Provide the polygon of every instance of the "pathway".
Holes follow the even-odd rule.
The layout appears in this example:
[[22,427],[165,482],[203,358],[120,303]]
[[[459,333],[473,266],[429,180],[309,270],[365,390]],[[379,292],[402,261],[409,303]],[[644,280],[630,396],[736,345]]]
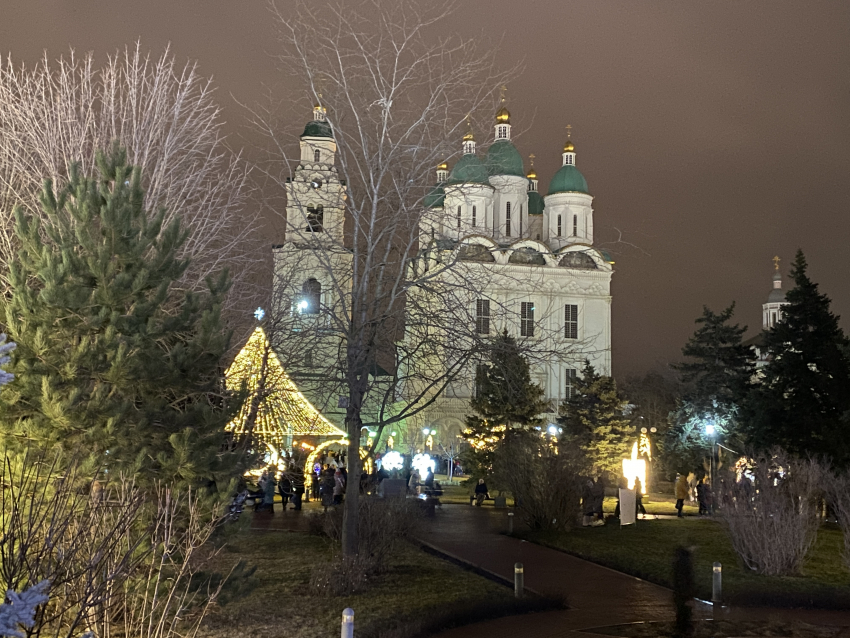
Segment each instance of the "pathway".
[[[421,541],[455,558],[512,581],[514,562],[523,562],[526,586],[540,593],[566,597],[570,610],[502,618],[443,632],[434,638],[514,638],[527,635],[577,637],[579,631],[597,627],[623,623],[672,619],[674,613],[670,590],[564,553],[506,536],[507,511],[458,505],[445,505],[429,523]],[[723,617],[754,619],[776,618],[850,627],[850,612],[832,612],[812,610],[748,609],[722,610]],[[710,619],[714,611],[710,604],[696,603],[695,616]]]

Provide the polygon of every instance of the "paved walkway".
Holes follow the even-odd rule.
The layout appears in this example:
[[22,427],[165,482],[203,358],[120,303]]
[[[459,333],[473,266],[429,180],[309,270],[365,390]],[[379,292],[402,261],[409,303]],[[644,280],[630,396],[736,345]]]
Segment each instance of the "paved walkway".
[[[616,624],[645,621],[672,620],[674,613],[670,590],[564,553],[506,536],[507,511],[458,505],[445,505],[428,524],[422,541],[456,558],[512,581],[515,561],[523,563],[526,586],[540,593],[565,596],[570,610],[503,618],[442,632],[434,638],[514,638],[527,635],[577,637],[579,631]],[[850,612],[831,612],[812,610],[747,609],[721,610],[722,617],[749,619],[783,619],[850,627]],[[711,619],[715,613],[711,605],[696,603],[695,616]]]

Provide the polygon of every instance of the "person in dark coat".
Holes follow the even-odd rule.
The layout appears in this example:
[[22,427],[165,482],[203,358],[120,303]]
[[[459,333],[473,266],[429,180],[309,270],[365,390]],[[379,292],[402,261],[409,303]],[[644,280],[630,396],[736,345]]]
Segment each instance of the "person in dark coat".
[[486,484],[483,478],[478,480],[479,481],[475,488],[474,492],[475,506],[481,506],[485,499],[489,497],[488,489]]
[[302,499],[305,489],[305,477],[302,470],[292,467],[290,471],[292,489],[293,493],[292,500],[294,510],[299,511],[302,509]]
[[595,481],[592,489],[593,497],[593,513],[597,523],[600,522],[604,522],[603,504],[604,504],[605,489],[604,478],[600,475]]
[[709,487],[705,484],[703,479],[700,479],[696,487],[697,497],[699,509],[698,514],[701,515],[709,515]]
[[636,518],[639,511],[645,518],[647,513],[645,508],[642,503],[642,489],[643,487],[639,477],[636,476],[634,486],[635,491],[636,513]]
[[292,486],[291,481],[287,472],[282,472],[278,484],[278,490],[281,497],[284,511],[285,511],[292,495]]

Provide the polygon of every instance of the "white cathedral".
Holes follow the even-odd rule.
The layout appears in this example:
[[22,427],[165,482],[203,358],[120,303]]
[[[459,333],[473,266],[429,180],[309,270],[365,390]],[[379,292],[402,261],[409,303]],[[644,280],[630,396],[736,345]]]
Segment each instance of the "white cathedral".
[[[511,140],[510,114],[503,104],[495,116],[494,139],[483,155],[479,155],[471,131],[462,139],[462,155],[450,170],[446,163],[437,168],[437,184],[424,200],[426,210],[420,225],[420,248],[437,242],[442,250],[456,251],[457,258],[486,274],[487,284],[469,312],[478,333],[495,335],[505,329],[519,338],[539,344],[541,351],[559,353],[532,362],[532,375],[554,407],[573,392],[575,379],[588,359],[601,374],[611,374],[611,281],[614,261],[594,244],[592,197],[585,178],[576,166],[576,148],[568,138],[561,155],[562,165],[550,181],[545,194],[541,194],[533,164],[526,174],[522,158]],[[336,248],[332,269],[320,266],[310,242],[319,233],[328,234],[328,246],[343,247],[345,186],[335,166],[336,143],[322,107],[317,106],[301,137],[301,160],[287,186],[287,216],[291,221],[307,219],[307,223],[290,224],[285,243],[274,248],[275,274],[280,283],[296,271],[301,280],[291,285],[302,300],[292,308],[276,308],[277,312],[319,312],[319,308],[337,302],[327,298],[332,276],[343,280],[352,260],[345,250]],[[448,442],[462,429],[474,386],[474,363],[408,426],[436,431],[435,439]]]

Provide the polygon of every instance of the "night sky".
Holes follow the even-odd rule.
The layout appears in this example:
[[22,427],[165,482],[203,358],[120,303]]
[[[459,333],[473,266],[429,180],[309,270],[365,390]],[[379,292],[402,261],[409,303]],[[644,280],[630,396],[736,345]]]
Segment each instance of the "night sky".
[[[524,156],[534,152],[542,192],[559,166],[566,124],[572,124],[578,164],[594,196],[596,244],[614,254],[613,359],[615,376],[639,373],[676,359],[704,303],[717,311],[736,300],[739,320],[754,333],[761,323],[761,305],[770,291],[774,254],[781,256],[784,274],[798,246],[808,255],[811,276],[832,299],[835,312],[850,317],[846,262],[850,223],[850,5],[845,2],[700,3],[501,0],[463,0],[453,28],[469,37],[488,37],[500,42],[500,55],[505,67],[524,60],[525,72],[509,86],[508,96],[517,147]],[[311,115],[288,106],[302,96],[273,59],[277,46],[273,22],[263,0],[153,0],[117,4],[110,0],[17,0],[0,8],[0,51],[18,62],[35,63],[45,49],[55,58],[72,48],[104,55],[138,39],[157,57],[169,42],[178,60],[197,59],[202,74],[213,77],[227,119],[230,143],[255,158],[260,138],[249,129],[243,104],[263,103],[268,93],[290,114],[295,135]],[[478,140],[493,133],[478,130]],[[270,236],[280,231],[270,222]]]

